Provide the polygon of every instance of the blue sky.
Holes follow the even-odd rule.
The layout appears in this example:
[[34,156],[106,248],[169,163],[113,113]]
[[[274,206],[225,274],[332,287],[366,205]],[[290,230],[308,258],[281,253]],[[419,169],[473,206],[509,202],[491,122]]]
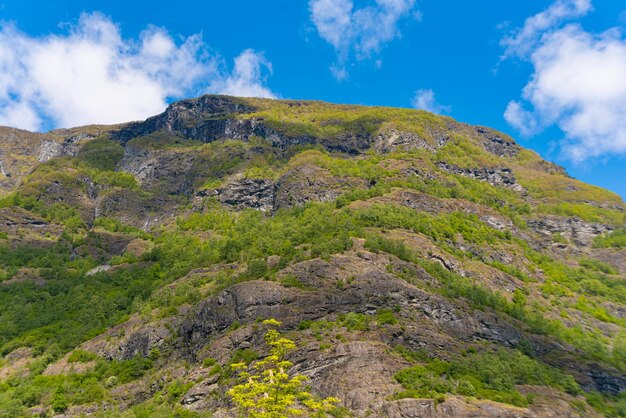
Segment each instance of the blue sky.
[[60,1],[0,0],[0,123],[38,130],[84,123],[109,123],[141,118],[160,111],[165,104],[176,98],[210,92],[402,107],[419,106],[449,115],[460,121],[494,127],[516,138],[519,143],[562,165],[576,178],[608,188],[626,198],[626,41],[623,34],[626,24],[626,3],[616,0],[493,1],[429,0],[342,0],[190,1]]

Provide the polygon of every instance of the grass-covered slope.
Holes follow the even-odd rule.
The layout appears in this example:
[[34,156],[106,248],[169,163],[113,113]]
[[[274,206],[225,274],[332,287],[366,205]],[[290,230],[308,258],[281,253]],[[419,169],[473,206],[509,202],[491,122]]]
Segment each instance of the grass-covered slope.
[[[417,110],[335,105],[326,103],[205,96],[172,104],[165,113],[142,122],[110,127],[87,127],[41,134],[9,130],[0,132],[0,168],[20,174],[0,181],[0,416],[99,414],[103,416],[205,416],[236,410],[227,392],[237,383],[235,364],[258,362],[268,354],[260,321],[271,317],[282,321],[281,331],[299,347],[288,353],[292,375],[308,375],[312,394],[340,398],[334,416],[399,416],[420,406],[435,416],[623,416],[626,412],[626,258],[624,247],[624,203],[616,194],[578,181],[501,133]],[[29,144],[28,153],[20,149],[19,140]]]

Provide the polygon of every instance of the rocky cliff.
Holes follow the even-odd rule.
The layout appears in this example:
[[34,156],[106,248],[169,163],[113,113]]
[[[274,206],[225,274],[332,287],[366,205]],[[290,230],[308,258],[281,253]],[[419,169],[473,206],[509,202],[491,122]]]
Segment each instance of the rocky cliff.
[[242,361],[252,364],[267,355],[261,321],[272,317],[282,322],[280,331],[298,345],[287,357],[294,364],[289,373],[307,376],[312,394],[341,399],[332,416],[431,417],[484,417],[623,416],[626,412],[626,241],[623,202],[617,195],[574,179],[502,133],[416,110],[336,105],[320,102],[249,99],[210,95],[171,104],[164,113],[143,121],[113,126],[89,126],[38,134],[0,127],[0,416],[237,416],[237,410],[227,392],[237,381],[230,364]]

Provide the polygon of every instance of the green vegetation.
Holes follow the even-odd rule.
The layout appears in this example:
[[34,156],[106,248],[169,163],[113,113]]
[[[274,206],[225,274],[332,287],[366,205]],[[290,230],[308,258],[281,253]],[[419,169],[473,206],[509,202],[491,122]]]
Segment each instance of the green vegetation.
[[603,236],[598,236],[594,242],[594,246],[598,248],[622,248],[626,247],[626,228],[621,228]]
[[219,238],[208,243],[208,257],[215,262],[231,262],[236,261],[251,262],[248,269],[251,278],[255,278],[265,271],[260,260],[271,255],[278,255],[288,260],[301,260],[311,257],[323,257],[349,249],[352,245],[351,235],[358,234],[359,228],[347,212],[334,212],[334,204],[315,204],[277,212],[273,217],[267,217],[258,211],[248,210],[236,213],[227,211],[216,205],[211,204],[203,214],[195,213],[185,218],[179,219],[178,224],[182,231],[213,231],[219,234]]
[[563,216],[576,217],[589,222],[602,222],[617,226],[624,225],[624,213],[616,208],[623,205],[619,196],[613,193],[595,186],[589,185],[563,175],[547,174],[537,170],[531,170],[527,167],[519,167],[516,173],[520,182],[530,193],[533,198],[541,202],[537,209],[539,213],[553,214]]
[[576,217],[589,222],[605,222],[614,225],[621,225],[624,221],[624,217],[623,213],[618,211],[596,207],[588,204],[580,203],[561,202],[561,203],[546,205],[540,205],[537,210],[542,213],[552,214],[567,217]]
[[[423,357],[419,359],[421,363],[396,373],[395,377],[405,390],[397,397],[438,398],[446,394],[455,394],[482,399],[488,399],[524,407],[533,402],[533,395],[522,396],[516,389],[514,385],[532,385],[551,386],[574,395],[581,394],[581,389],[573,378],[543,364],[517,351],[501,349],[494,352],[470,350],[447,361]],[[405,356],[414,360],[417,356]]]
[[81,161],[85,162],[97,169],[107,171],[113,171],[122,158],[124,153],[124,149],[120,144],[105,137],[100,137],[86,143],[81,149],[77,157]]
[[139,379],[152,369],[153,363],[150,359],[136,357],[130,360],[122,361],[107,361],[100,358],[96,359],[96,365],[85,373],[64,375],[46,375],[36,374],[24,377],[15,377],[7,381],[0,383],[0,416],[24,416],[26,408],[40,404],[49,404],[55,412],[59,413],[64,411],[72,405],[79,405],[102,401],[109,399],[108,390],[114,387]]
[[97,358],[97,356],[93,353],[82,350],[74,350],[68,357],[67,361],[69,362],[67,363],[73,363],[77,362],[84,363],[98,359]]
[[455,239],[458,234],[462,235],[464,240],[471,243],[481,243],[485,242],[492,243],[498,240],[509,240],[511,235],[489,227],[478,219],[477,215],[456,212],[434,216],[408,208],[386,205],[374,205],[369,208],[357,212],[355,216],[366,226],[372,226],[391,229],[398,228],[408,229],[418,233],[422,233],[432,238],[435,242],[443,244]]
[[[131,139],[124,147],[104,134],[82,142],[78,156],[54,158],[26,173],[19,187],[0,198],[0,209],[5,218],[0,235],[0,367],[12,368],[11,352],[26,346],[24,364],[0,379],[0,416],[22,416],[31,407],[45,407],[49,415],[87,404],[110,403],[113,417],[198,416],[180,404],[188,390],[210,375],[222,388],[231,387],[231,398],[248,416],[284,416],[315,411],[343,417],[343,410],[312,395],[301,375],[289,374],[285,355],[299,344],[315,343],[313,350],[328,353],[334,345],[383,335],[390,342],[421,323],[407,304],[336,308],[317,320],[303,320],[284,337],[273,320],[265,337],[271,355],[258,346],[260,321],[250,325],[245,318],[227,325],[194,355],[181,355],[178,319],[203,300],[246,280],[273,281],[296,298],[316,297],[319,290],[339,298],[361,292],[369,279],[368,271],[345,264],[345,272],[320,286],[299,273],[299,262],[319,258],[335,267],[355,255],[438,298],[446,298],[461,311],[482,310],[517,328],[523,336],[515,350],[484,342],[464,352],[395,350],[412,365],[395,376],[404,389],[397,397],[430,397],[443,402],[447,393],[528,407],[535,395],[521,395],[515,385],[547,386],[578,396],[572,403],[582,412],[591,405],[604,416],[625,416],[626,395],[584,394],[571,376],[545,364],[550,360],[534,344],[543,339],[563,344],[571,361],[626,370],[626,322],[619,314],[626,301],[626,282],[616,267],[593,258],[594,251],[576,253],[554,243],[573,245],[561,233],[542,241],[531,221],[548,214],[613,225],[615,231],[596,238],[594,246],[607,254],[626,245],[623,205],[618,196],[567,177],[561,170],[528,151],[500,158],[488,152],[476,130],[446,118],[415,110],[333,105],[317,102],[240,100],[253,111],[228,117],[261,120],[282,138],[298,136],[298,145],[273,146],[270,140],[252,135],[244,140],[223,138],[206,144],[163,131]],[[166,328],[172,337],[144,355],[123,361],[104,360],[80,344],[129,319]],[[233,179],[263,179],[273,183],[298,199],[299,188],[317,187],[318,176],[323,189],[310,191],[322,201],[265,213],[251,209],[237,210],[218,201]],[[445,171],[437,164],[443,162],[463,168],[508,167],[527,193]],[[124,153],[155,157],[154,172],[135,176],[119,170]],[[139,381],[135,385],[150,388],[138,403],[119,411],[119,394]],[[399,132],[418,143],[378,152],[381,137]],[[67,353],[66,373],[57,376],[43,371]],[[226,354],[210,346],[225,334],[235,348]],[[121,329],[102,338],[106,344],[116,344],[125,334]],[[235,345],[246,336],[252,346]],[[354,249],[347,258],[334,256]],[[35,226],[22,226],[22,216]]]
[[174,148],[174,149],[195,148],[203,146],[201,142],[192,140],[166,132],[155,132],[150,134],[131,139],[127,144],[132,147],[143,148],[151,150],[160,150]]
[[231,367],[239,372],[240,384],[234,386],[227,392],[243,414],[252,418],[278,418],[303,415],[305,412],[318,413],[321,417],[324,412],[330,412],[340,400],[333,398],[320,399],[314,395],[303,385],[307,378],[302,375],[290,376],[287,372],[294,364],[284,359],[286,354],[296,348],[296,344],[283,336],[275,329],[282,324],[274,319],[262,321],[269,329],[265,335],[265,340],[270,349],[269,356],[248,366],[249,362],[232,363]]
[[429,289],[451,298],[464,298],[478,309],[490,308],[506,314],[527,324],[534,333],[549,335],[573,345],[580,349],[588,359],[602,360],[626,371],[626,364],[624,360],[613,355],[621,350],[618,346],[621,342],[615,337],[613,345],[597,331],[591,332],[584,330],[581,326],[567,327],[560,321],[547,319],[541,310],[535,305],[527,304],[526,298],[520,293],[510,301],[500,294],[477,284],[446,269],[439,263],[422,259],[401,242],[386,239],[379,236],[370,236],[366,243],[366,247],[375,251],[383,251],[395,255],[403,260],[410,261],[420,265],[434,277],[438,279],[444,286],[440,288]]
[[256,112],[239,116],[244,118],[259,117],[263,118],[270,127],[286,135],[293,136],[308,136],[321,138],[336,139],[346,134],[370,135],[382,128],[390,127],[415,133],[434,142],[431,132],[443,128],[446,119],[427,112],[417,110],[341,105],[336,105],[320,102],[280,101],[269,102],[261,99],[247,99],[245,100],[259,110]]

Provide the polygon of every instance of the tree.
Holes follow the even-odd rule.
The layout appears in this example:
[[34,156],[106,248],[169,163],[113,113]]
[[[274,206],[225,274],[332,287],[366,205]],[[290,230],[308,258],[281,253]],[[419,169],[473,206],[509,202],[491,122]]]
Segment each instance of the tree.
[[287,372],[294,364],[284,359],[286,354],[296,348],[296,344],[291,340],[284,338],[276,328],[282,323],[274,319],[262,321],[269,329],[265,335],[265,340],[270,348],[270,354],[262,360],[256,362],[249,367],[244,363],[235,363],[230,366],[239,373],[240,383],[229,390],[228,394],[243,413],[252,418],[279,418],[302,415],[306,412],[312,413],[317,416],[325,416],[327,412],[335,408],[339,400],[335,398],[328,397],[323,399],[311,394],[305,384],[307,377],[302,375],[289,376]]

